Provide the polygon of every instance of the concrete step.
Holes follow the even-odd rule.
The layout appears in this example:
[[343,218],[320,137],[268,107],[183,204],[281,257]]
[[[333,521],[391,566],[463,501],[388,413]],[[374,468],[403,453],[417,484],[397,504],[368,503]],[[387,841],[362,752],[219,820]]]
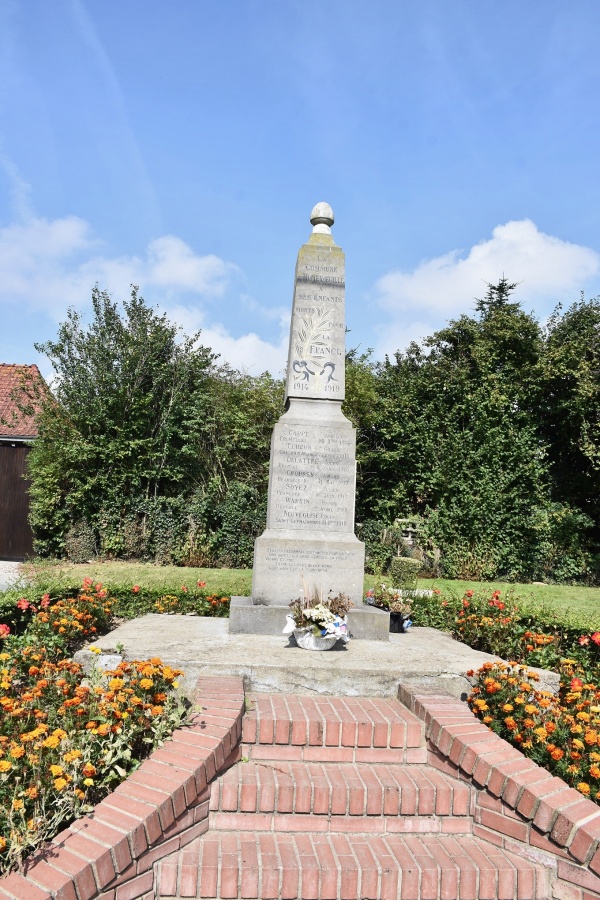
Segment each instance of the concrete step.
[[[345,750],[344,754],[329,753],[333,761],[352,761],[373,762],[375,758],[372,751],[415,750],[424,747],[423,723],[398,701],[379,698],[332,697],[273,694],[256,694],[249,697],[249,709],[244,717],[242,739],[244,745],[305,748],[309,754],[297,755],[290,758],[324,758],[323,754],[314,754],[318,750]],[[399,761],[399,754],[381,753],[375,755],[380,762]],[[253,758],[266,758],[263,752],[252,752]],[[276,755],[271,758],[282,758]]]
[[271,814],[345,818],[386,816],[391,817],[466,817],[470,811],[470,786],[426,765],[357,765],[353,764],[285,762],[275,764],[248,762],[234,766],[212,783],[210,804],[212,822],[216,814]]
[[156,900],[182,900],[186,898],[204,898],[260,900],[379,900],[440,900],[529,900],[548,897],[545,871],[533,863],[469,835],[458,838],[447,835],[375,836],[333,834],[274,834],[214,831],[192,842],[182,851],[156,863]]

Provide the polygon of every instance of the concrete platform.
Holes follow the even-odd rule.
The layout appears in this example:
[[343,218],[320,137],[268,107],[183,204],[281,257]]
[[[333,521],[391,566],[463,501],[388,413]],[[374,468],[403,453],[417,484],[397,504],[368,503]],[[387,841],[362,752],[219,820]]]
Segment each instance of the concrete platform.
[[[389,635],[389,641],[350,641],[348,645],[327,652],[313,652],[300,649],[286,636],[237,635],[229,633],[229,619],[150,614],[124,624],[93,643],[105,651],[115,650],[117,644],[123,644],[123,654],[127,659],[157,657],[185,671],[184,690],[191,695],[198,675],[242,676],[249,690],[353,696],[396,696],[400,682],[449,692],[458,698],[471,688],[466,671],[478,668],[493,657],[455,641],[448,635],[431,628],[411,628],[407,634]],[[555,689],[559,676],[545,672],[548,689]]]
[[[244,634],[281,636],[290,609],[289,604],[253,604],[251,597],[231,597],[229,625],[229,634]],[[349,630],[355,640],[388,641],[389,635],[389,613],[378,608],[361,605],[348,611],[348,624]]]

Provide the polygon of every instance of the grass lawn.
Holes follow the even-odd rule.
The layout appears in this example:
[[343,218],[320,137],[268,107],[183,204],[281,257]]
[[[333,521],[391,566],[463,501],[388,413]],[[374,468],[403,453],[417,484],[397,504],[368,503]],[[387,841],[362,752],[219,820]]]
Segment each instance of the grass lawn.
[[[27,575],[36,574],[42,584],[63,580],[71,584],[79,584],[85,576],[108,585],[131,585],[138,584],[143,587],[160,589],[167,593],[183,586],[194,588],[199,580],[206,582],[208,590],[223,594],[249,596],[251,588],[252,570],[188,568],[172,566],[158,566],[147,563],[117,561],[88,563],[76,565],[62,561],[44,561],[24,566]],[[463,596],[465,590],[482,588],[491,592],[499,588],[502,592],[513,590],[523,601],[549,607],[559,616],[571,615],[578,620],[585,620],[600,629],[600,588],[554,585],[512,584],[498,582],[486,583],[438,579],[434,580],[419,580],[419,588],[437,588]],[[376,577],[367,575],[365,579],[365,590],[373,585]]]

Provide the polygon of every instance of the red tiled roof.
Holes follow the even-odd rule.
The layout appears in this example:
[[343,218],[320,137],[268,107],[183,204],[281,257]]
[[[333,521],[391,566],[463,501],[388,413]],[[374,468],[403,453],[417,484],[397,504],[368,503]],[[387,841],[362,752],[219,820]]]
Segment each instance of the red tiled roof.
[[35,421],[35,414],[25,414],[18,406],[30,405],[27,396],[22,390],[29,384],[36,386],[45,385],[37,365],[20,365],[0,363],[0,437],[29,438],[37,436],[38,430]]

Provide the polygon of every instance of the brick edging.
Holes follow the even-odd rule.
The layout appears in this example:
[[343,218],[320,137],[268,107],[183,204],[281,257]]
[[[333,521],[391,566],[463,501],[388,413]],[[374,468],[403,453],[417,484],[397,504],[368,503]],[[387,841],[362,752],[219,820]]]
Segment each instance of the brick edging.
[[193,714],[190,723],[180,728],[130,776],[94,808],[91,814],[76,821],[56,837],[48,847],[37,852],[28,859],[24,874],[12,873],[0,880],[0,900],[128,900],[154,897],[154,863],[204,833],[208,828],[209,784],[216,774],[234,761],[241,736],[244,707],[243,679],[202,677],[198,679],[196,699],[202,710]]
[[600,807],[532,761],[477,719],[466,704],[446,694],[422,693],[410,686],[400,684],[397,698],[424,722],[428,751],[428,762],[443,771],[470,783],[475,790],[473,803],[474,833],[504,848],[539,861],[555,870],[555,883],[567,882],[577,893],[568,893],[569,898],[585,898],[600,895]]

